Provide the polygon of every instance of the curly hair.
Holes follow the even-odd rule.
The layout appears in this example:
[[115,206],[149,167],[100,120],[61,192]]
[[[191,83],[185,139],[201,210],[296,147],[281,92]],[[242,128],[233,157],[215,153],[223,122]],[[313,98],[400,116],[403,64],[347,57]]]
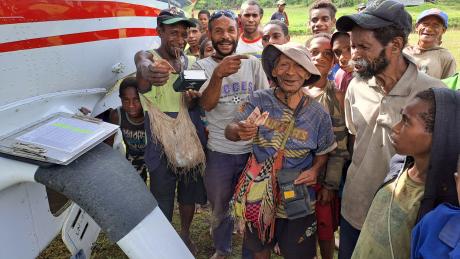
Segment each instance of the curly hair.
[[331,1],[327,0],[316,0],[312,5],[309,10],[309,12],[310,14],[312,10],[318,9],[322,9],[324,8],[329,10],[331,19],[334,19],[337,12],[337,8],[335,6]]
[[419,117],[423,120],[425,124],[425,128],[426,132],[431,133],[433,133],[434,129],[435,120],[436,112],[436,106],[435,97],[434,93],[432,89],[427,89],[429,90],[422,91],[416,94],[415,98],[417,98],[423,101],[429,105],[428,111],[426,112],[419,113]]

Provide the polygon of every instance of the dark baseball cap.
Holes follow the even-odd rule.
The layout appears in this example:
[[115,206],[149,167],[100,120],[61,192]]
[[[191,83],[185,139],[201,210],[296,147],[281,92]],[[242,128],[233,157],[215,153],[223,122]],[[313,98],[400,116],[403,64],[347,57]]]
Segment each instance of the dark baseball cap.
[[363,12],[340,17],[337,21],[336,28],[340,31],[344,31],[346,32],[351,31],[354,26],[358,26],[365,29],[375,29],[393,25],[395,25],[403,29],[406,35],[409,35],[412,29],[412,19],[409,13],[405,9],[403,4],[399,2],[391,0],[377,0],[373,1],[369,1]]
[[159,24],[170,25],[178,23],[183,23],[188,27],[195,27],[196,25],[186,17],[183,11],[177,8],[173,7],[172,8],[161,10],[158,17],[157,16],[157,21]]

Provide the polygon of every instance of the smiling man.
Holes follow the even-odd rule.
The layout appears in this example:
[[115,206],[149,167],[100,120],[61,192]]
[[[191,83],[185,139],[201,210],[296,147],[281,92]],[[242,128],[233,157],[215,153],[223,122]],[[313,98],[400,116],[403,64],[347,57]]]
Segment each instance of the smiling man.
[[342,215],[340,238],[339,258],[350,258],[374,195],[386,176],[390,159],[396,153],[390,142],[391,127],[401,119],[400,109],[419,92],[430,87],[444,87],[442,82],[419,72],[416,65],[402,54],[412,27],[411,17],[402,4],[398,2],[389,0],[372,1],[362,13],[340,17],[337,22],[337,30],[346,32],[351,31],[351,54],[355,77],[350,83],[345,96],[345,114],[347,127],[355,139],[352,161],[347,173],[347,177],[344,188],[341,211]]
[[324,0],[319,0],[314,2],[310,8],[309,15],[310,13],[309,21],[309,25],[310,29],[313,34],[324,33],[332,33],[334,29],[336,21],[335,17],[337,10],[335,6],[330,1]]
[[225,138],[224,129],[233,119],[243,101],[256,90],[270,87],[267,78],[258,59],[252,56],[235,55],[238,38],[238,30],[237,19],[233,11],[221,10],[212,14],[209,21],[208,35],[215,50],[215,55],[197,61],[191,68],[205,70],[208,81],[201,87],[202,96],[199,102],[204,109],[208,122],[209,138],[207,148],[207,164],[205,178],[205,183],[212,209],[212,219],[211,223],[213,240],[216,251],[212,258],[224,258],[231,254],[231,240],[233,228],[233,221],[229,213],[229,203],[233,195],[236,183],[245,165],[251,150],[251,141],[243,141],[235,143]]
[[422,12],[417,19],[416,24],[416,31],[419,35],[419,39],[417,45],[408,47],[403,51],[407,54],[413,57],[417,64],[419,70],[435,78],[444,79],[453,75],[456,71],[456,63],[454,58],[448,50],[440,46],[442,42],[442,35],[446,32],[448,25],[448,15],[444,12],[436,8],[433,8]]

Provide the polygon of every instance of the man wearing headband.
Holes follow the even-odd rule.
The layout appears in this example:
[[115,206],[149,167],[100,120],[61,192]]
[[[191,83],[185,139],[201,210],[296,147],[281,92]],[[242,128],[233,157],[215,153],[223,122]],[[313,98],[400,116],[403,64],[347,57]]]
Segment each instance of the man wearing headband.
[[337,22],[337,30],[347,32],[351,31],[351,53],[355,77],[350,83],[345,96],[345,113],[347,127],[355,140],[351,165],[348,170],[342,198],[340,239],[339,258],[350,258],[374,195],[377,190],[382,183],[388,171],[390,158],[396,153],[390,142],[391,129],[401,118],[400,109],[419,92],[430,87],[444,87],[443,83],[418,71],[415,64],[402,54],[412,27],[411,17],[402,4],[391,0],[377,0],[369,3],[363,12],[339,18]]

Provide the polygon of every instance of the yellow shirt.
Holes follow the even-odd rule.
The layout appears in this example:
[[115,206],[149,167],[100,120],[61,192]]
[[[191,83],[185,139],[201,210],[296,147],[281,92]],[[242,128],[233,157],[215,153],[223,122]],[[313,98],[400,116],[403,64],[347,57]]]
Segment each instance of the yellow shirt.
[[[399,178],[380,189],[375,196],[353,253],[352,259],[383,258],[392,258],[390,247],[389,230],[391,234],[391,243],[395,259],[405,259],[410,258],[410,249],[411,231],[415,224],[420,206],[421,200],[424,194],[424,184],[417,183],[411,180],[406,169]],[[393,191],[395,196],[391,202]],[[390,224],[390,230],[388,227],[388,221]]]

